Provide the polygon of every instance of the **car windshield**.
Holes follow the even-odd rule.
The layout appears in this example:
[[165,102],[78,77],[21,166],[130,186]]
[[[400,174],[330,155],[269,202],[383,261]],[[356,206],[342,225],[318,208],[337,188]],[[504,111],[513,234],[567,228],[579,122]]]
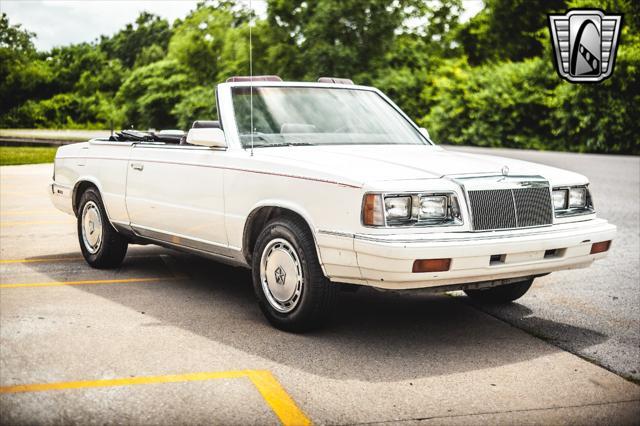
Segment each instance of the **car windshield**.
[[[240,139],[244,147],[250,147],[252,136],[254,147],[301,145],[362,144],[426,144],[425,140],[413,125],[384,99],[375,92],[367,90],[336,88],[304,87],[253,87],[253,96],[250,87],[243,86],[232,88],[233,102]],[[253,100],[253,133],[251,129],[251,96]]]

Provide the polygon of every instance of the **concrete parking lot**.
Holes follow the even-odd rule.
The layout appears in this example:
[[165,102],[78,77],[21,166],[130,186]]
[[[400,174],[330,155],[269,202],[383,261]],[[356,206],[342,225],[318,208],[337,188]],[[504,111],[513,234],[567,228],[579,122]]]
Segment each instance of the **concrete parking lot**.
[[213,423],[220,424],[382,424],[386,423],[429,424],[634,424],[640,416],[640,387],[630,379],[638,379],[640,321],[638,279],[638,201],[640,162],[637,158],[501,151],[503,155],[519,156],[580,171],[592,178],[598,211],[621,227],[610,257],[590,269],[558,273],[540,279],[526,296],[508,308],[498,310],[475,306],[462,297],[383,293],[368,289],[342,294],[333,323],[322,331],[301,335],[283,333],[267,325],[254,300],[248,271],[153,246],[133,246],[119,270],[101,271],[90,269],[80,257],[73,218],[53,209],[44,188],[51,175],[51,165],[15,166],[0,168],[0,422],[4,424],[81,424],[92,423],[179,424]]

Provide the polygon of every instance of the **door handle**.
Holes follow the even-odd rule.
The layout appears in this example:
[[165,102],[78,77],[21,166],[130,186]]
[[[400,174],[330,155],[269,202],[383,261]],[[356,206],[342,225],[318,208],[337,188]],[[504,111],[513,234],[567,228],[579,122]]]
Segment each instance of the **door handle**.
[[141,163],[131,163],[131,167],[132,169],[142,171],[144,167],[145,166]]

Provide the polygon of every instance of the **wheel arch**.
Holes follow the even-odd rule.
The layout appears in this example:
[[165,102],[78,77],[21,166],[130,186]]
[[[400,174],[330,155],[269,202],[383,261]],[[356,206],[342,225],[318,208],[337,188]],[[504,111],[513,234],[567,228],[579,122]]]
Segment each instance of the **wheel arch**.
[[291,217],[301,219],[306,225],[308,230],[312,236],[319,262],[325,276],[327,275],[321,258],[318,244],[312,223],[308,214],[303,210],[287,204],[274,202],[272,203],[265,203],[254,208],[247,217],[244,227],[242,243],[242,253],[248,264],[251,265],[252,261],[253,250],[258,237],[263,228],[270,220],[280,217]]
[[[102,192],[100,186],[94,179],[88,178],[81,178],[76,182],[73,188],[72,195],[72,208],[77,217],[78,213],[79,203],[82,195],[88,188],[93,187],[97,190],[102,200]],[[107,211],[107,216],[109,216],[108,213]],[[105,208],[106,211],[106,205]]]

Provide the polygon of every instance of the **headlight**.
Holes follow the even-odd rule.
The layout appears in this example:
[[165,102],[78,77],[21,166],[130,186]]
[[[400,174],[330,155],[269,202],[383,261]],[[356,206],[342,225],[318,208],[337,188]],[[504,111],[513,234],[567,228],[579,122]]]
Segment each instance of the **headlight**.
[[411,216],[412,198],[409,196],[399,196],[395,197],[385,197],[385,216],[387,220],[407,219]]
[[553,200],[553,205],[555,210],[562,210],[567,208],[568,190],[564,189],[557,190],[553,190],[552,194]]
[[363,202],[363,210],[362,217],[364,226],[417,226],[438,225],[442,226],[462,224],[459,206],[456,195],[452,193],[447,193],[373,194],[365,194]]
[[578,187],[576,188],[571,188],[569,192],[569,208],[583,208],[586,206],[587,196],[587,191],[586,187]]
[[448,197],[444,196],[426,196],[420,198],[420,204],[419,219],[444,219],[447,215],[447,201]]
[[594,213],[593,205],[589,191],[586,186],[573,186],[575,187],[554,188],[552,193],[553,205],[556,217],[562,217]]

